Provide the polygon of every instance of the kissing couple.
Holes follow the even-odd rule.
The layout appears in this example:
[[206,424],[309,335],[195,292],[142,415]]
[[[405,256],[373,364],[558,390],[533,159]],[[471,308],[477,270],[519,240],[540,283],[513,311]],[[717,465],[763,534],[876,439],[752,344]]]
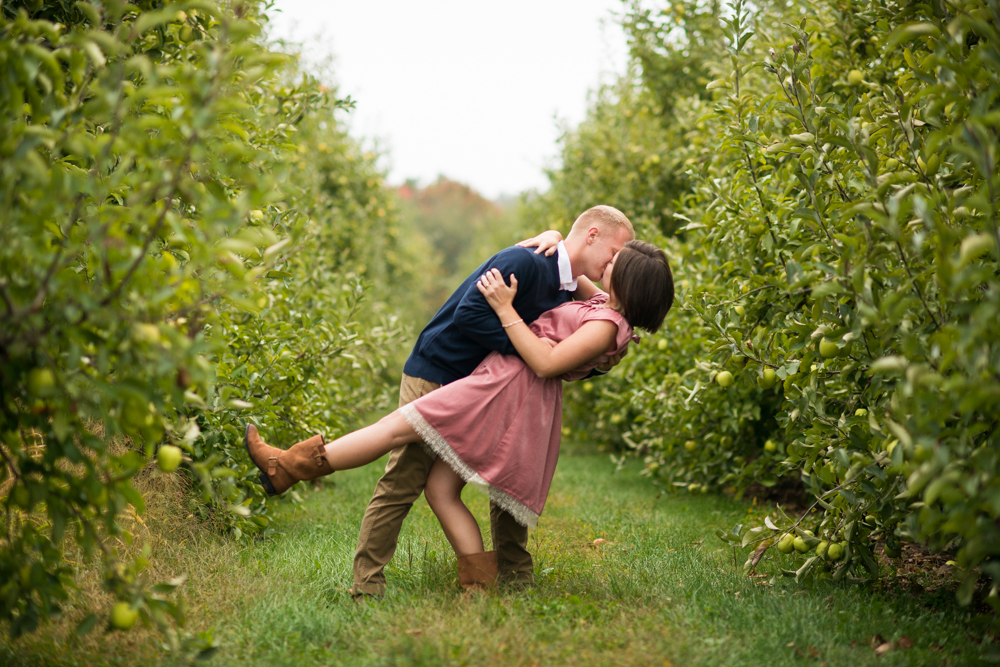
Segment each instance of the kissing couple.
[[[463,589],[488,589],[499,581],[521,586],[533,584],[533,559],[527,550],[528,528],[533,528],[542,512],[558,458],[561,434],[562,382],[578,380],[608,371],[621,360],[637,328],[656,333],[672,305],[674,293],[672,274],[664,250],[635,239],[630,220],[614,207],[599,204],[578,216],[566,238],[551,230],[497,253],[466,278],[422,331],[403,369],[398,409],[375,423],[329,442],[318,434],[285,450],[267,444],[253,424],[246,425],[245,445],[268,495],[280,494],[298,482],[369,464],[392,452],[365,512],[355,554],[352,596],[380,596],[386,587],[384,568],[393,555],[404,518],[423,491],[457,557],[459,580]],[[460,497],[466,483],[489,494],[493,551],[487,552],[475,518]]]

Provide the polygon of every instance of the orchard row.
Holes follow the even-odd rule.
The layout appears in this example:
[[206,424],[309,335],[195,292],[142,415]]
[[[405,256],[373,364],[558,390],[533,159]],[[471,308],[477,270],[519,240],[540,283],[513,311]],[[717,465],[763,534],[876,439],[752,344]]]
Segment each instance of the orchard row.
[[814,511],[723,534],[723,539],[749,549],[747,569],[773,557],[781,568],[801,579],[826,568],[837,578],[878,577],[877,553],[898,554],[901,542],[916,542],[952,554],[963,580],[958,597],[967,603],[977,591],[995,604],[1000,577],[1000,303],[998,210],[1000,141],[1000,9],[994,1],[902,3],[876,0],[848,4],[819,0],[793,3],[734,3],[727,7],[690,2],[633,6],[626,17],[634,68],[616,84],[601,91],[586,120],[563,140],[563,166],[552,174],[553,189],[533,204],[536,214],[552,223],[594,203],[613,202],[637,220],[641,236],[669,247],[680,297],[661,337],[645,341],[614,373],[570,393],[566,428],[614,440],[646,457],[648,473],[673,489],[702,491],[802,485]]

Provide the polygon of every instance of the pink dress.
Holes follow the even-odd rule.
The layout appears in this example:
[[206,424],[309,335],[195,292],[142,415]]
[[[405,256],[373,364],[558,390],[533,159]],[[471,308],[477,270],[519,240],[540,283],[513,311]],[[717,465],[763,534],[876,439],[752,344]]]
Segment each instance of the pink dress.
[[[562,380],[573,381],[586,376],[606,358],[601,357],[557,378],[539,378],[520,357],[492,352],[471,375],[444,386],[404,406],[400,412],[422,439],[425,448],[445,461],[467,482],[485,491],[491,499],[524,526],[534,527],[542,511],[558,459],[561,429]],[[623,352],[631,340],[639,341],[621,314],[602,306],[607,300],[607,294],[599,293],[589,300],[568,302],[542,314],[530,327],[537,336],[561,342],[590,320],[610,320],[618,325],[615,345],[607,354]]]

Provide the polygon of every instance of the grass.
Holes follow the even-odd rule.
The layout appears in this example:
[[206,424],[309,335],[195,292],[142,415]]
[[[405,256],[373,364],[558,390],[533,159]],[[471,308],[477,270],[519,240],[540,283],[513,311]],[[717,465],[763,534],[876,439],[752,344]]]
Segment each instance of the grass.
[[[531,537],[538,584],[530,590],[465,599],[458,590],[453,556],[427,504],[421,499],[406,522],[397,554],[387,571],[391,587],[384,600],[356,603],[348,595],[353,551],[363,508],[382,469],[378,464],[332,477],[333,483],[303,493],[304,502],[283,504],[278,513],[281,536],[249,546],[226,541],[170,510],[171,497],[151,506],[146,522],[157,577],[189,573],[185,590],[190,609],[187,632],[209,632],[222,646],[209,665],[592,665],[941,665],[981,664],[983,632],[970,612],[957,607],[948,592],[918,596],[890,588],[875,590],[819,581],[803,588],[783,578],[772,584],[743,576],[732,555],[713,534],[764,510],[714,496],[663,495],[631,465],[616,473],[606,457],[580,454],[562,457],[543,518]],[[73,638],[71,628],[83,609],[68,609],[65,621],[47,624],[39,633],[13,642],[0,638],[0,665],[179,665],[183,659],[159,652],[159,638],[148,629]],[[877,656],[869,642],[877,633],[889,641],[910,637],[914,647]],[[108,604],[84,570],[80,600]],[[488,518],[486,499],[469,489],[467,499],[477,516]],[[597,537],[608,541],[597,548],[591,545]]]

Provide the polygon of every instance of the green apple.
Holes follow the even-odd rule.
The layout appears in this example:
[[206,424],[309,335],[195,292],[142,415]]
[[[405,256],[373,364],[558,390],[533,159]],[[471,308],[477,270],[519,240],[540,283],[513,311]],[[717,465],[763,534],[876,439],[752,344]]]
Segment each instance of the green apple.
[[819,354],[825,359],[831,358],[839,354],[839,348],[835,342],[824,339],[819,342]]
[[827,559],[827,551],[829,544],[827,540],[823,540],[816,546],[815,551],[816,555],[822,558]]
[[127,432],[133,433],[138,431],[152,422],[152,416],[148,404],[144,404],[138,397],[132,396],[128,396],[123,403],[120,415],[120,423]]
[[133,339],[139,342],[150,344],[155,344],[161,342],[161,334],[159,328],[155,325],[148,323],[136,323],[133,327]]
[[848,85],[855,87],[859,86],[865,81],[864,73],[861,71],[856,69],[852,70],[848,73]]
[[111,622],[114,627],[119,629],[126,630],[134,626],[139,616],[139,612],[135,610],[126,602],[117,602],[113,607],[111,615]]
[[588,381],[589,382],[584,382],[582,388],[585,393],[590,393],[592,392],[594,388],[594,384],[593,383]]
[[731,372],[727,371],[723,371],[717,374],[716,379],[717,383],[723,388],[727,388],[733,384],[734,378]]
[[684,445],[686,452],[694,452],[697,448],[696,442],[692,440],[687,440]]
[[740,305],[737,305],[734,310],[738,316],[742,317],[744,316],[746,312],[744,306]]
[[758,379],[758,383],[761,388],[765,390],[770,389],[775,383],[775,371],[770,368],[765,368],[762,372],[761,376]]
[[858,408],[855,412],[855,416],[862,417],[864,417],[868,415],[868,413],[867,409],[863,408]]
[[623,417],[619,414],[616,413],[611,416],[610,419],[611,424],[616,425],[620,424],[623,420]]
[[795,538],[792,534],[786,533],[780,539],[777,545],[779,552],[783,554],[788,554],[792,552],[794,547],[793,544]]
[[826,554],[827,558],[832,561],[836,561],[840,560],[843,556],[844,552],[844,548],[838,543],[831,543],[827,549]]
[[160,469],[165,472],[172,472],[178,467],[182,459],[182,453],[179,447],[171,445],[162,445],[157,452],[157,462]]
[[55,386],[55,377],[52,371],[47,368],[37,368],[30,371],[28,375],[27,384],[29,392],[35,396],[47,396],[54,392]]
[[806,553],[810,549],[802,537],[795,536],[793,540],[793,545],[794,549],[800,553]]
[[765,442],[764,447],[765,451],[772,453],[777,450],[777,445],[770,438]]
[[657,349],[662,352],[662,351],[666,351],[668,347],[668,342],[664,339],[660,339],[657,343]]

